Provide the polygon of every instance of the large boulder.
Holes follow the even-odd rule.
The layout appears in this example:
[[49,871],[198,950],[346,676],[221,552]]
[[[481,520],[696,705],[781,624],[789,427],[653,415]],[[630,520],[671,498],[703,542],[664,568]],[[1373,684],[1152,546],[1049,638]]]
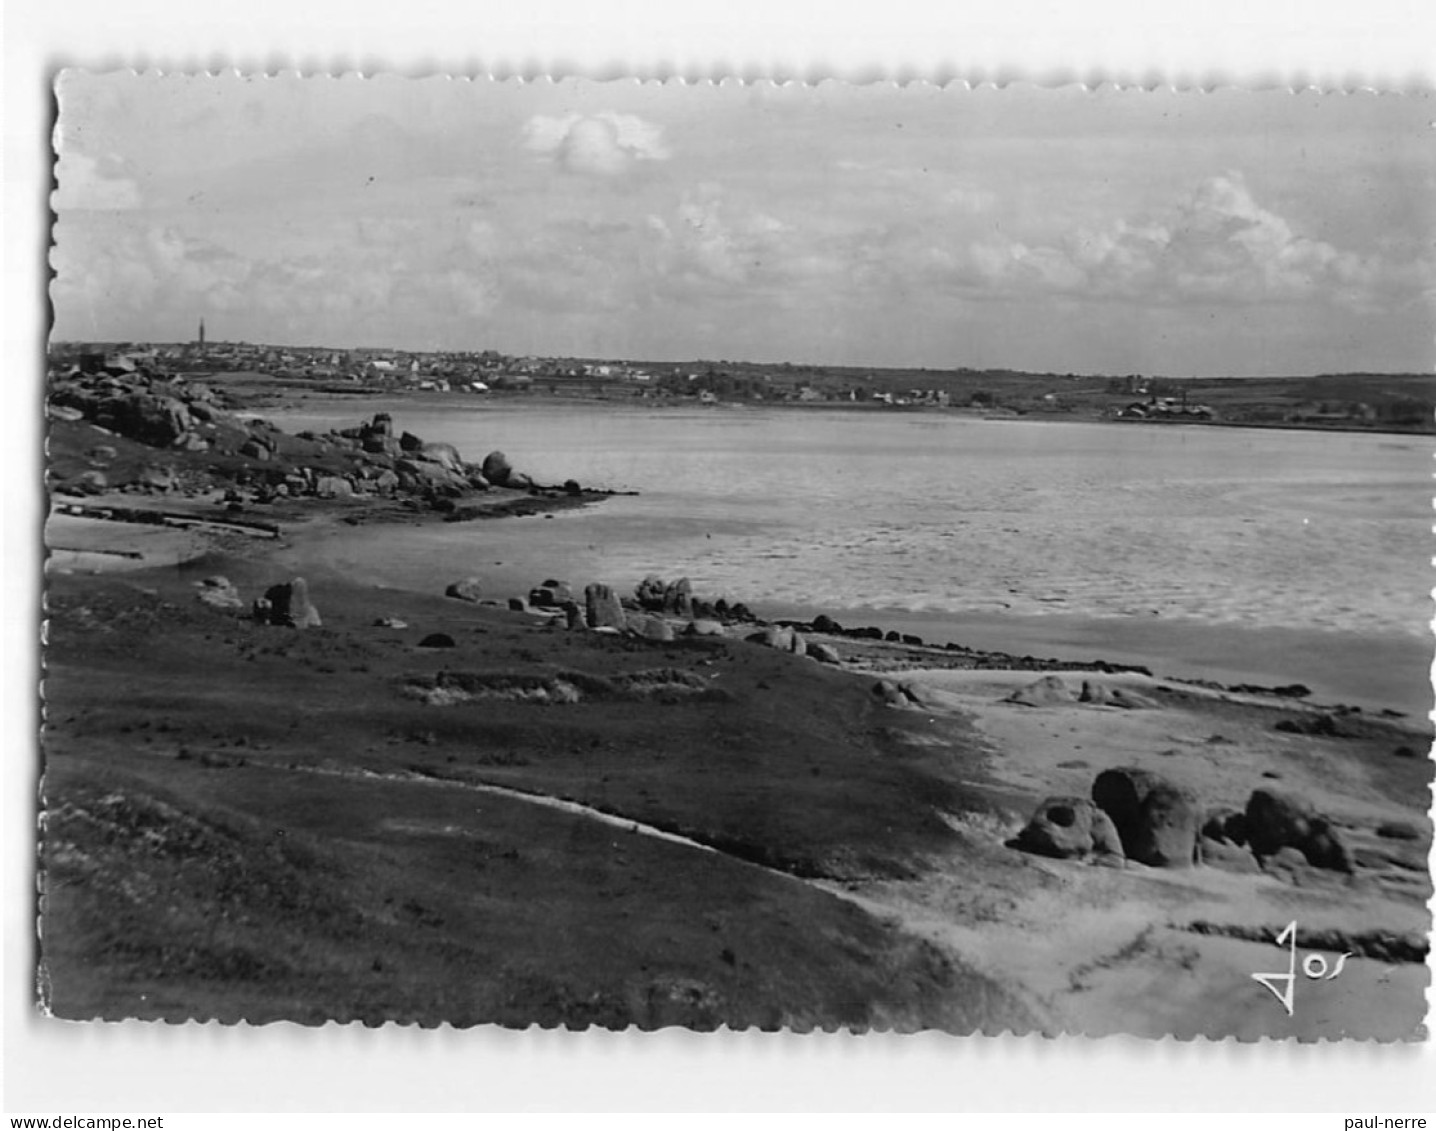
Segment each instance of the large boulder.
[[1123,846],[1108,816],[1091,801],[1080,797],[1057,796],[1042,801],[1014,842],[1015,846],[1029,852],[1064,859],[1079,859],[1094,855],[1120,860],[1123,856]]
[[1048,675],[1006,697],[1006,702],[1027,706],[1042,707],[1071,702],[1073,698],[1071,691],[1060,677]]
[[1112,820],[1128,858],[1157,867],[1188,867],[1196,860],[1202,813],[1195,796],[1153,772],[1133,767],[1120,767],[1104,771],[1097,776],[1092,787],[1092,799]]
[[277,626],[292,627],[301,629],[320,626],[322,622],[317,609],[309,598],[306,581],[301,577],[296,577],[290,582],[278,584],[267,588],[263,598],[263,605],[267,607],[267,623]]
[[1261,859],[1278,855],[1284,848],[1296,849],[1314,867],[1347,872],[1354,871],[1354,860],[1351,851],[1329,818],[1317,812],[1307,799],[1296,794],[1260,787],[1251,794],[1245,812],[1247,834],[1252,851]]
[[592,583],[585,587],[585,609],[588,626],[593,629],[608,628],[622,630],[626,623],[626,617],[618,597],[610,586],[599,583]]
[[833,665],[838,665],[842,662],[839,653],[831,646],[825,643],[809,641],[807,645],[807,654],[822,663]]
[[476,577],[471,577],[451,583],[446,588],[444,596],[475,603],[479,601],[482,595],[481,580]]
[[513,471],[512,466],[503,452],[495,450],[491,452],[485,457],[481,466],[481,472],[483,476],[489,483],[501,486],[507,485],[508,480]]
[[1123,843],[1128,857],[1150,866],[1166,868],[1186,868],[1200,861],[1198,844],[1201,810],[1196,798],[1189,791],[1164,783],[1154,787],[1143,800],[1139,813],[1135,835],[1131,844]]

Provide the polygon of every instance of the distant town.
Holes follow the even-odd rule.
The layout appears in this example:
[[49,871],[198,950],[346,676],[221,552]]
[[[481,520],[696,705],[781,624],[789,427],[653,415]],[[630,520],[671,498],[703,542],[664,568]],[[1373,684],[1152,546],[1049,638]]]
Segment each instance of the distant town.
[[55,342],[50,346],[50,375],[103,369],[215,377],[227,374],[286,387],[337,393],[442,393],[484,396],[551,396],[709,405],[752,403],[962,411],[995,416],[1068,416],[1076,418],[1394,431],[1436,432],[1436,382],[1428,375],[1351,373],[1304,376],[1179,378],[1140,374],[1106,375],[1035,373],[1003,369],[877,368],[732,361],[644,361],[506,355],[490,349],[479,352],[285,346],[207,340],[202,322],[196,339],[183,343],[112,342],[100,343]]

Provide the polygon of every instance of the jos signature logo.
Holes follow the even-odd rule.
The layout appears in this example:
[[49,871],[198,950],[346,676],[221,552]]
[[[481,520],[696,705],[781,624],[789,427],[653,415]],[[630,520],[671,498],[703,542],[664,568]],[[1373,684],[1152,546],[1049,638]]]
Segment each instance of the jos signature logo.
[[[1290,1017],[1294,1011],[1297,958],[1296,935],[1297,921],[1293,920],[1277,935],[1276,943],[1289,945],[1289,957],[1288,970],[1283,973],[1254,973],[1249,975],[1276,995]],[[1308,952],[1301,962],[1302,973],[1309,979],[1331,981],[1342,973],[1347,958],[1352,957],[1352,952],[1341,953],[1332,969],[1325,955]],[[1278,983],[1284,983],[1284,989],[1278,989]]]

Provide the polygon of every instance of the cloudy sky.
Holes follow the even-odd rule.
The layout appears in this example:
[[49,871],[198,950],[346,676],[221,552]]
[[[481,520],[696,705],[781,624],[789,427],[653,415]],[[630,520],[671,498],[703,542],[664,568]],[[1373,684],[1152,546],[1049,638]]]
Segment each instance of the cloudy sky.
[[1409,96],[930,88],[376,79],[222,78],[67,74],[60,83],[53,300],[57,339],[188,341],[203,316],[211,339],[652,359],[741,359],[869,365],[996,366],[1065,372],[1203,374],[1309,373],[1352,369],[1431,371],[1436,300],[1436,98]]

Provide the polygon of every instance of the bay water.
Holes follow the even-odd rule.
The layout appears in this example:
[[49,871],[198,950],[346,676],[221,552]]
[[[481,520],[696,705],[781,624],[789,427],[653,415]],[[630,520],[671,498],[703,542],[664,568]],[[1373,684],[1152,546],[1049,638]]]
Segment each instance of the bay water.
[[582,585],[596,579],[628,592],[645,574],[690,578],[698,595],[741,600],[765,614],[828,614],[845,623],[896,627],[939,643],[951,641],[1027,654],[1143,662],[1162,675],[1306,683],[1327,696],[1427,713],[1431,691],[1432,443],[1419,436],[975,418],[961,414],[730,406],[682,408],[436,397],[375,402],[369,398],[316,399],[272,415],[287,431],[351,426],[375,410],[391,411],[397,428],[454,444],[470,462],[497,448],[537,480],[640,492],[548,518],[334,530],[323,547],[329,565],[378,584],[430,589],[469,574],[485,578],[495,596],[519,594],[547,576]]

